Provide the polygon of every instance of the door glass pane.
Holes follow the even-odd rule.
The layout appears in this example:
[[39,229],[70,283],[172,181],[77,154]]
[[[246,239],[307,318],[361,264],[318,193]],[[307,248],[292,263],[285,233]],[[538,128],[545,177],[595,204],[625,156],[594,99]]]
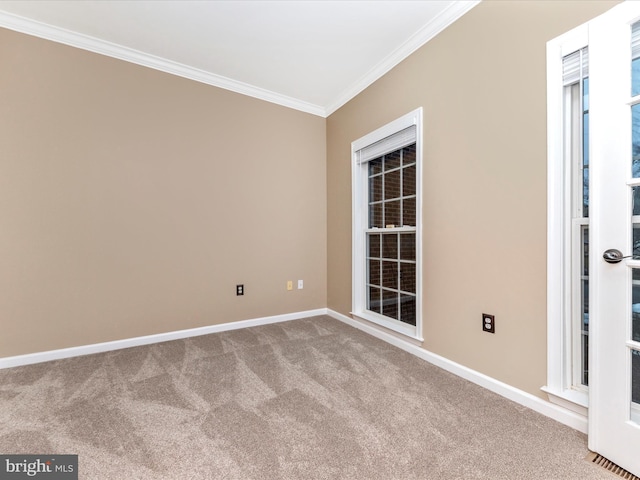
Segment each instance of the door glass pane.
[[640,94],[640,58],[632,60],[632,95],[635,96]]
[[640,342],[640,269],[633,269],[632,272],[632,339],[635,341]]
[[640,224],[634,223],[633,225],[632,242],[634,259],[638,259],[637,255],[640,255]]
[[637,423],[640,423],[640,351],[632,349],[631,352],[631,420]]
[[632,189],[633,193],[632,196],[633,200],[632,213],[635,217],[635,215],[640,215],[640,187],[633,187]]
[[640,178],[640,104],[637,104],[631,107],[632,113],[632,172],[633,178]]
[[640,21],[632,25],[632,83],[632,96],[640,95],[640,57],[638,49],[634,41],[637,37],[638,31],[640,28]]

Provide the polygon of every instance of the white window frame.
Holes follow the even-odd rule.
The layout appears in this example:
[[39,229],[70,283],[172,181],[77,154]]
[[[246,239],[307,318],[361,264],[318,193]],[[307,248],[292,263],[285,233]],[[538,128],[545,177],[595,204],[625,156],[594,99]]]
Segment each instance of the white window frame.
[[[421,107],[352,142],[352,291],[352,317],[368,321],[421,342],[423,341],[422,332],[422,189],[422,123],[423,111]],[[366,310],[366,240],[365,231],[368,227],[368,163],[360,163],[357,152],[379,141],[412,126],[416,125],[416,228],[408,227],[393,228],[392,231],[415,231],[416,237],[416,326],[409,325]]]
[[576,269],[578,253],[572,245],[572,205],[572,181],[575,177],[570,162],[568,165],[565,138],[567,134],[565,118],[566,97],[562,71],[563,58],[588,46],[588,26],[584,24],[547,43],[547,140],[548,144],[547,161],[547,358],[547,385],[541,388],[548,394],[551,401],[582,415],[587,415],[588,401],[588,388],[574,386],[575,367],[580,361],[580,353],[576,347],[579,333],[575,325],[576,296],[574,286],[580,272]]

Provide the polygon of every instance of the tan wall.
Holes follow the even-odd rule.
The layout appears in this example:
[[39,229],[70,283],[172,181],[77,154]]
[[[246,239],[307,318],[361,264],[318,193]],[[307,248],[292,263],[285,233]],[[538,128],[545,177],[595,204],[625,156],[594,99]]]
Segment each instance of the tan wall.
[[[424,176],[423,180],[424,284],[424,348],[535,395],[543,396],[539,389],[546,380],[546,42],[609,9],[615,2],[589,1],[487,1],[483,2],[330,117],[327,122],[328,232],[328,307],[346,315],[351,309],[351,229],[350,142],[420,106],[424,107]],[[496,335],[481,332],[481,313],[496,314]]]
[[[326,142],[324,119],[135,65],[2,29],[0,31],[0,355],[2,357],[325,307],[326,301]],[[286,280],[305,279],[305,289],[286,292]],[[235,296],[235,283],[245,283],[246,295]]]

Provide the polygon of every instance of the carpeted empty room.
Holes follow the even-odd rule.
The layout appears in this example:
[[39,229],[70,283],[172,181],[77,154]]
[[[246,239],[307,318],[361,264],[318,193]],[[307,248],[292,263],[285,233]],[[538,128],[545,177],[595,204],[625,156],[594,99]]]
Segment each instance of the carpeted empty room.
[[611,479],[617,477],[585,461],[587,436],[438,368],[395,347],[329,317],[321,316],[9,369],[0,370],[0,451],[6,454],[55,452],[79,455],[79,478],[90,479],[575,479]]

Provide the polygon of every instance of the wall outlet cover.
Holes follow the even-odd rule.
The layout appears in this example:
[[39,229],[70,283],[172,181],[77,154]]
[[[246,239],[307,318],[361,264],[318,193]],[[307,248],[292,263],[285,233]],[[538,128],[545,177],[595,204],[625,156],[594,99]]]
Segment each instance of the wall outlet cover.
[[482,323],[483,321],[482,327],[483,331],[490,333],[495,333],[495,316],[490,314],[487,314],[483,313],[482,316]]

